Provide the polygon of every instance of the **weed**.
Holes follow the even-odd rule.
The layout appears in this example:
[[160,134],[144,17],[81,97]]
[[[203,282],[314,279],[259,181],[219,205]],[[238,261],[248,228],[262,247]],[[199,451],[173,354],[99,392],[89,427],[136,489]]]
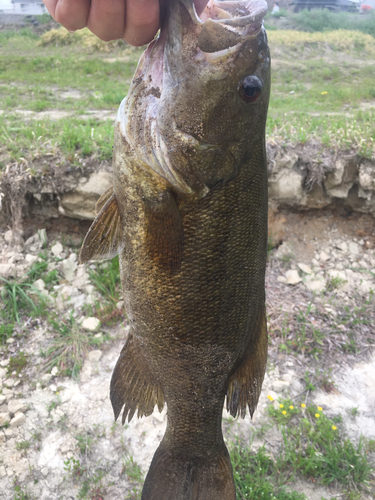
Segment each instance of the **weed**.
[[16,484],[15,483],[14,489],[15,493],[14,498],[14,500],[31,500],[31,496],[25,491],[23,491],[20,485]]
[[350,440],[341,438],[337,426],[340,420],[336,418],[332,420],[326,417],[321,407],[301,405],[290,405],[290,400],[280,401],[280,408],[276,409],[269,405],[269,414],[280,427],[283,438],[283,445],[277,460],[278,470],[292,468],[292,476],[299,472],[309,477],[318,478],[324,485],[337,481],[343,485],[367,486],[369,477],[372,469],[367,459],[363,437],[359,439],[358,445],[353,444]]
[[128,455],[123,461],[123,466],[121,474],[125,474],[127,480],[131,483],[132,489],[132,499],[136,500],[140,498],[140,494],[141,486],[143,482],[143,477],[140,466],[134,461],[133,457]]
[[266,451],[264,446],[258,449],[256,453],[252,452],[250,447],[245,447],[238,442],[230,447],[230,453],[238,499],[257,500],[260,498],[264,498],[268,500],[301,500],[306,499],[305,495],[295,492],[288,492],[283,488],[276,485],[278,479],[277,475],[277,466],[275,462]]
[[31,442],[27,440],[22,440],[24,441],[17,442],[16,445],[16,449],[19,451],[24,451],[28,450],[31,446]]
[[57,396],[57,398],[53,401],[50,402],[47,406],[47,410],[49,413],[55,409],[61,404],[61,400],[59,396]]
[[347,412],[350,417],[353,418],[357,417],[359,414],[359,412],[358,407],[355,407],[347,409]]
[[67,320],[65,319],[60,321],[56,318],[50,318],[49,321],[56,335],[48,347],[42,354],[47,358],[44,367],[48,372],[56,365],[61,372],[68,376],[77,377],[83,364],[83,359],[91,349],[95,341],[92,336],[83,331],[79,324],[77,324],[72,316]]
[[329,282],[327,289],[330,291],[332,291],[342,286],[347,283],[347,280],[344,279],[339,277],[332,277]]
[[77,440],[79,449],[81,454],[86,456],[91,449],[95,441],[95,438],[88,432],[87,432],[76,435],[75,439]]
[[73,458],[70,458],[65,461],[64,460],[64,465],[63,469],[66,471],[74,478],[82,477],[83,475],[87,470],[86,468],[80,461]]
[[20,375],[19,374],[22,370],[24,368],[27,366],[27,359],[23,351],[19,351],[19,353],[18,354],[11,357],[9,362],[8,369],[8,373],[13,373],[11,372],[16,371],[16,375]]

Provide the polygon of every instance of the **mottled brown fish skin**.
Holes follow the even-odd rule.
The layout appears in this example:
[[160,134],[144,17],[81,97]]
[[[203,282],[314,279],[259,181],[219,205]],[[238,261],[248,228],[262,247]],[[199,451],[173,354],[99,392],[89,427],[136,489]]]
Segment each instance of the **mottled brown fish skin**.
[[[134,147],[125,137],[119,121],[116,125],[114,155],[114,193],[122,228],[115,238],[121,239],[120,269],[126,310],[130,325],[130,333],[113,373],[111,384],[111,398],[116,418],[122,413],[122,419],[151,414],[156,404],[161,412],[166,401],[168,411],[166,433],[153,459],[142,493],[142,500],[234,500],[236,496],[229,455],[223,440],[221,424],[224,399],[231,414],[244,416],[247,405],[252,415],[257,404],[265,371],[267,355],[267,338],[264,283],[267,251],[267,177],[265,143],[265,127],[270,87],[268,46],[265,32],[262,28],[257,36],[243,44],[250,61],[240,63],[238,58],[232,63],[227,91],[221,83],[216,86],[220,101],[210,106],[216,90],[198,105],[209,110],[202,119],[201,142],[222,145],[222,164],[218,156],[200,156],[200,149],[191,153],[193,173],[187,183],[193,187],[190,193],[182,192],[161,176],[157,175],[140,160]],[[237,100],[238,85],[246,75],[257,73],[265,58],[268,62],[262,75],[263,85],[260,99],[254,105]],[[186,132],[195,133],[181,101],[175,103],[182,111],[173,115]],[[193,107],[211,85],[206,83],[187,99],[186,105]],[[190,153],[168,146],[177,153],[172,158],[190,166]],[[194,157],[202,174],[194,186]],[[104,207],[114,207],[113,199],[107,193]],[[228,172],[228,159],[233,154],[233,172]],[[207,187],[205,193],[199,186],[199,182]],[[99,225],[100,213],[92,231]],[[86,247],[90,248],[89,236]]]

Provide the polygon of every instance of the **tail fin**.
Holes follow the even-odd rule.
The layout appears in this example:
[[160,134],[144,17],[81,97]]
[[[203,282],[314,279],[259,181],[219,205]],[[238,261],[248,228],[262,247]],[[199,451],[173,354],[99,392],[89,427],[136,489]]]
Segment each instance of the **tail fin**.
[[166,449],[162,442],[155,454],[145,481],[142,493],[142,500],[235,500],[236,498],[232,467],[227,449],[224,444],[214,456],[210,455],[203,457],[188,457],[171,449]]

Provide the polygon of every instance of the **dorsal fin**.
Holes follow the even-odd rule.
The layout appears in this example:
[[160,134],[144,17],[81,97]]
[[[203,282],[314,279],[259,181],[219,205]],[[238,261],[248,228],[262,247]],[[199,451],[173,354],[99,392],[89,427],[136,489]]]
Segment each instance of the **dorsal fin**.
[[80,252],[79,263],[82,264],[91,260],[102,260],[111,259],[122,252],[124,246],[121,221],[117,201],[112,187],[112,194],[107,190],[98,201],[96,206],[100,207],[105,196],[107,200],[102,207],[90,228],[85,238]]

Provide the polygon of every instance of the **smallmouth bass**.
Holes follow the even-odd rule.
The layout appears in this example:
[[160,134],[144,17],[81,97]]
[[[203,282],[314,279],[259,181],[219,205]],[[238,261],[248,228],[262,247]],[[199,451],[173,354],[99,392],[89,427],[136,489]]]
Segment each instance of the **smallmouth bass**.
[[267,343],[264,281],[267,251],[267,184],[265,129],[270,87],[270,56],[262,20],[268,9],[264,0],[210,1],[201,16],[197,16],[192,0],[172,1],[159,37],[150,44],[141,58],[127,96],[120,106],[116,121],[113,163],[114,187],[102,195],[97,204],[98,214],[85,239],[80,256],[80,262],[110,258],[119,253],[125,305],[131,329],[112,376],[110,394],[116,420],[122,412],[122,421],[151,414],[156,405],[161,412],[166,402],[168,410],[166,432],[153,458],[142,492],[142,500],[234,500],[236,496],[230,459],[223,439],[221,423],[224,400],[231,415],[244,417],[247,406],[252,416],[257,404],[266,367]]

